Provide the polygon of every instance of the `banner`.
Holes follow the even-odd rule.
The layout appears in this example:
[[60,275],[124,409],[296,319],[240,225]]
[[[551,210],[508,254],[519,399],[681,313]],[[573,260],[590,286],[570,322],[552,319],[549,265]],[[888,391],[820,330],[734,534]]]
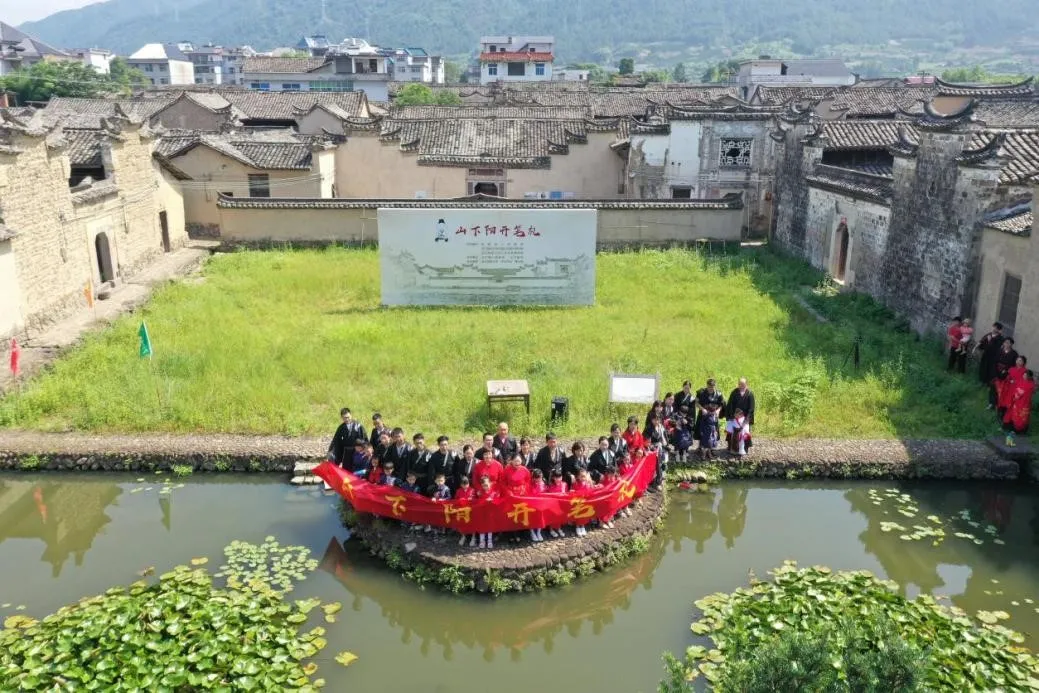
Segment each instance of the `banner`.
[[651,452],[617,481],[582,492],[528,496],[503,495],[492,501],[438,501],[394,487],[372,484],[326,460],[312,472],[326,482],[344,498],[356,511],[412,523],[453,529],[463,534],[492,533],[587,524],[593,520],[610,518],[643,494],[656,474],[656,456]]

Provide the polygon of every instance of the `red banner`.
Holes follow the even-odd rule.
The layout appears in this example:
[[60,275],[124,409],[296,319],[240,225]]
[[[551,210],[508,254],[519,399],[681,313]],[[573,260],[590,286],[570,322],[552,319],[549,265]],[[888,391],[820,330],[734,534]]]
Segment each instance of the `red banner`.
[[394,487],[373,484],[329,462],[321,463],[313,472],[338,492],[356,511],[413,523],[454,529],[464,534],[500,532],[587,524],[596,519],[608,519],[642,495],[656,474],[656,456],[651,453],[635,464],[632,470],[612,483],[595,487],[587,492],[551,493],[529,496],[503,494],[492,501],[438,501]]

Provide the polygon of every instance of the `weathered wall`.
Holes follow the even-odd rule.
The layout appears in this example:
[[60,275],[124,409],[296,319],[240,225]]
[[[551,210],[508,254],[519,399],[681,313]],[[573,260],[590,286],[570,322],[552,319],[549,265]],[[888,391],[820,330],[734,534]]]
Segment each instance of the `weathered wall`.
[[616,138],[616,132],[602,133],[588,133],[588,144],[570,144],[568,154],[552,155],[550,169],[507,169],[506,193],[508,198],[522,199],[527,192],[543,192],[558,191],[573,192],[576,199],[615,199],[623,197],[617,186],[622,183],[623,160],[608,147]]
[[[234,242],[259,243],[270,241],[312,243],[317,242],[366,243],[378,241],[377,207],[365,209],[220,209],[221,239]],[[741,210],[639,209],[601,209],[598,215],[597,243],[601,246],[683,243],[704,239],[739,241]]]
[[337,135],[341,135],[345,134],[342,126],[342,121],[321,108],[315,108],[304,115],[297,118],[297,129],[301,134],[320,135],[325,134],[325,131]]
[[1009,273],[1021,278],[1021,292],[1018,306],[1016,324],[1013,333],[1017,350],[1031,358],[1039,354],[1039,325],[1034,318],[1039,312],[1039,228],[1033,228],[1031,236],[1018,236],[991,229],[984,229],[981,243],[980,264],[975,321],[980,334],[986,331],[991,324],[998,320],[1000,302],[1002,297],[1005,274]]
[[881,270],[888,233],[890,210],[887,206],[822,189],[809,187],[804,245],[805,253],[804,258],[817,268],[836,276],[839,259],[839,243],[837,239],[837,230],[843,219],[849,231],[848,255],[844,281],[845,285],[867,293],[875,293],[885,281]]
[[418,166],[416,154],[402,153],[397,143],[382,143],[376,135],[356,135],[337,147],[335,162],[337,196],[351,198],[413,198],[417,192],[424,192],[427,198],[453,198],[467,195],[466,168],[460,167]]
[[167,223],[172,249],[182,247],[188,240],[185,218],[184,196],[181,183],[170,174],[153,161],[153,167],[155,178],[158,182],[157,197],[157,211],[165,211],[167,216]]
[[921,332],[940,331],[952,316],[960,313],[972,294],[970,273],[979,238],[976,223],[983,210],[990,206],[999,175],[998,169],[965,168],[957,165],[955,160],[971,137],[969,132],[934,132],[925,130],[920,132],[920,146],[914,160],[896,159],[890,233],[882,269],[886,280],[877,297],[890,308],[907,318],[914,329]]
[[786,125],[790,128],[784,135],[784,142],[778,149],[775,182],[776,224],[772,237],[775,242],[792,254],[801,257],[807,257],[806,240],[809,189],[805,179],[822,157],[822,147],[807,147],[802,142],[808,130],[807,122]]
[[229,115],[216,113],[187,98],[180,98],[152,117],[151,122],[169,129],[217,131],[229,120]]
[[22,328],[21,293],[17,275],[17,269],[11,240],[0,241],[0,340],[5,339],[11,335],[17,333]]

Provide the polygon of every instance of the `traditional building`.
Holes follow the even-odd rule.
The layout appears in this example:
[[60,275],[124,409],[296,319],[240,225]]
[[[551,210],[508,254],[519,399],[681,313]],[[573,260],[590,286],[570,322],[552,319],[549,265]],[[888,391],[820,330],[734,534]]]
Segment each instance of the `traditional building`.
[[[924,101],[912,110],[899,109],[896,119],[824,121],[810,108],[791,102],[776,122],[772,137],[781,144],[777,177],[778,221],[773,240],[827,272],[844,286],[869,293],[908,319],[913,327],[922,332],[941,329],[954,314],[974,315],[985,295],[986,311],[992,312],[993,278],[985,279],[986,239],[998,238],[986,229],[1009,225],[1017,228],[1031,203],[1030,178],[1039,171],[1039,107],[1029,83],[991,87],[952,86],[939,82],[933,100]],[[935,103],[959,107],[955,110],[939,110]],[[1011,295],[1019,293],[1010,279]]]
[[27,68],[38,62],[49,60],[77,60],[77,56],[63,50],[54,47],[36,38],[28,35],[8,24],[0,21],[0,76],[22,68]]
[[142,119],[121,113],[104,120],[96,132],[68,131],[47,124],[41,117],[21,118],[0,112],[0,335],[9,335],[43,326],[85,308],[101,285],[130,278],[164,253],[183,245],[186,239],[180,183],[183,175],[153,158],[154,135]]

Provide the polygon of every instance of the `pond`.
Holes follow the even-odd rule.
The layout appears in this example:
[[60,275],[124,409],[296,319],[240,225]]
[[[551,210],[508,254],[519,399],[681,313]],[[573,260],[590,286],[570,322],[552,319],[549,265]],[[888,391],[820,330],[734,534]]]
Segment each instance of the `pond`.
[[[750,569],[760,576],[786,559],[840,569],[865,569],[896,580],[911,597],[921,591],[945,595],[965,610],[1004,610],[1012,615],[1008,625],[1025,634],[1032,650],[1039,645],[1039,544],[1039,491],[1028,487],[951,484],[908,485],[885,482],[727,482],[704,493],[675,491],[665,528],[647,553],[612,571],[557,591],[501,598],[459,597],[421,590],[369,559],[340,526],[334,497],[253,476],[191,477],[169,494],[159,494],[160,478],[49,475],[0,477],[0,606],[0,618],[17,613],[40,617],[78,599],[136,579],[140,570],[153,565],[160,571],[205,555],[214,569],[222,563],[222,548],[235,539],[259,543],[270,534],[283,543],[309,546],[322,568],[296,587],[294,598],[316,596],[344,604],[340,621],[327,627],[329,644],[318,661],[331,690],[463,693],[487,691],[490,680],[499,693],[528,692],[579,680],[581,691],[653,691],[661,675],[660,656],[664,650],[680,651],[693,641],[689,628],[693,600],[715,591],[729,591],[746,583]],[[331,660],[343,649],[361,657],[347,670]],[[939,544],[924,530],[934,524],[948,532]]]

